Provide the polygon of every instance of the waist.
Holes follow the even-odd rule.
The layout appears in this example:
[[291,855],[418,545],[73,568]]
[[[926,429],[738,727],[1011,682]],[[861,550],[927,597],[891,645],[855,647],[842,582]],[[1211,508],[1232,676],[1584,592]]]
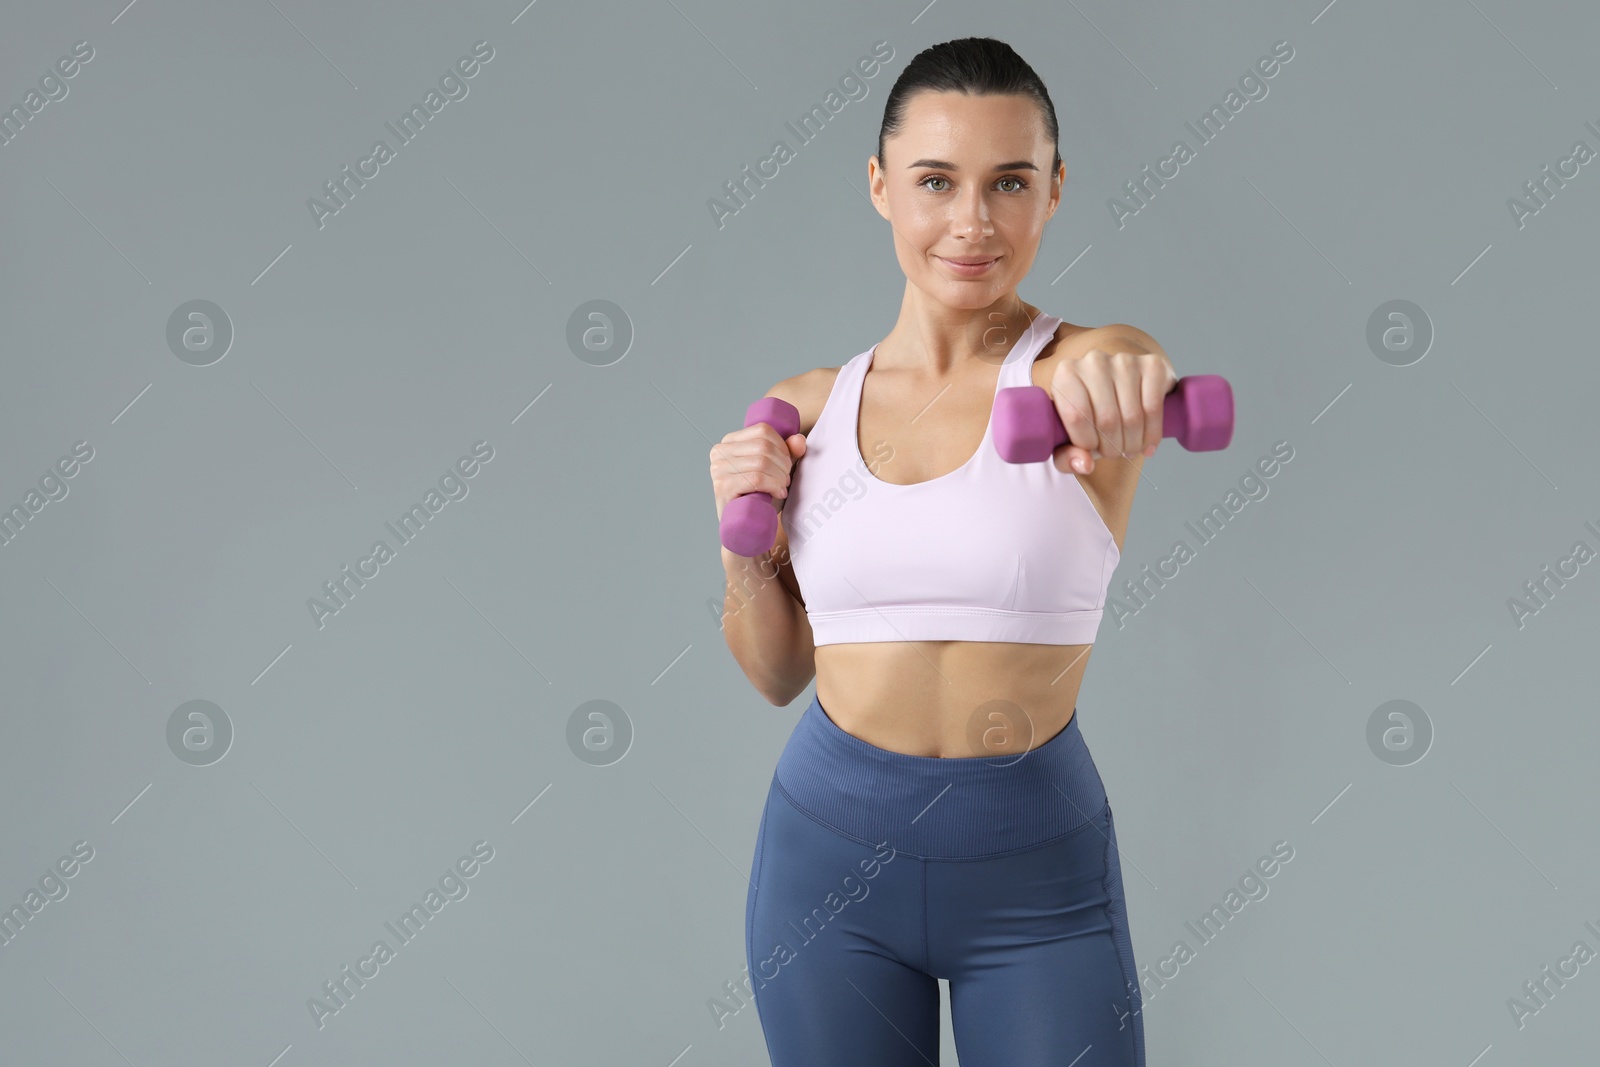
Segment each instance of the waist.
[[1083,829],[1107,804],[1104,786],[1080,730],[1076,712],[1061,731],[1037,747],[1013,755],[946,758],[909,755],[880,748],[850,734],[833,722],[815,696],[802,714],[778,762],[773,782],[797,808],[836,832],[870,846],[887,845],[900,853],[929,859],[971,859],[1030,849]]

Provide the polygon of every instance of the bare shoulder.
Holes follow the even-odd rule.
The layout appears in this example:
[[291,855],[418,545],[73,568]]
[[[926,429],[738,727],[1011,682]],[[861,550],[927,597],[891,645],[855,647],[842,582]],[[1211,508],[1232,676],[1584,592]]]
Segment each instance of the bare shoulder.
[[819,417],[842,367],[819,367],[785,379],[775,385],[763,395],[779,398],[793,405],[800,413],[800,433],[809,434]]

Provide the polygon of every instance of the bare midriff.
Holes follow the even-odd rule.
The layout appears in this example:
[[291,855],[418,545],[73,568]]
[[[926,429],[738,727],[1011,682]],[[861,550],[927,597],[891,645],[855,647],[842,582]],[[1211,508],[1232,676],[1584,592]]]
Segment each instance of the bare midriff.
[[816,698],[832,721],[843,730],[879,748],[917,756],[950,758],[991,756],[1023,752],[1048,742],[1069,723],[1092,645],[1056,645],[952,641],[833,643],[815,648]]

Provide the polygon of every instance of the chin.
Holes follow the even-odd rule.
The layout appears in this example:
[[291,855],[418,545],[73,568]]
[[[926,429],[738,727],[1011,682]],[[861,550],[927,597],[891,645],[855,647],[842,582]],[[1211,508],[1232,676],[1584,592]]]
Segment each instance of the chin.
[[934,289],[946,303],[959,307],[975,309],[986,307],[1010,290],[1014,283],[1010,278],[954,279],[938,276]]
[[970,311],[980,310],[994,303],[996,297],[987,288],[977,293],[972,286],[954,286],[942,285],[930,288],[924,288],[924,292],[941,304],[951,309]]

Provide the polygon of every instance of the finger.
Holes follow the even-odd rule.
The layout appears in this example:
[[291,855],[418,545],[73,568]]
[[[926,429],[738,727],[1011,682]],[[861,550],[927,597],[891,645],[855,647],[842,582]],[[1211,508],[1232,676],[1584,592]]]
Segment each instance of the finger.
[[768,477],[762,455],[758,453],[745,453],[729,457],[729,466],[733,483],[738,489],[739,494],[763,491],[765,478]]
[[776,470],[775,479],[779,486],[778,492],[772,494],[777,498],[787,497],[793,476],[794,467],[799,458],[804,455],[807,445],[804,434],[797,433],[785,438],[780,438],[775,459]]
[[[746,435],[740,430],[738,436],[730,435],[712,448],[713,458],[727,472],[726,476],[736,489],[736,495],[767,490],[766,483],[771,477],[770,471],[773,457],[770,447],[757,435]],[[787,458],[787,448],[782,450]]]
[[[764,480],[781,484],[787,476],[792,460],[788,444],[769,423],[761,423],[748,428],[751,432],[749,440],[753,446],[748,460],[744,461],[748,466],[753,466]],[[772,492],[763,487],[760,491]]]
[[1144,419],[1143,453],[1147,456],[1155,453],[1164,435],[1164,418],[1165,396],[1170,387],[1169,376],[1164,374],[1158,360],[1155,366],[1147,366],[1140,379]]
[[1100,442],[1095,423],[1090,393],[1082,377],[1081,359],[1060,364],[1052,376],[1050,394],[1063,427],[1068,435],[1068,444],[1078,446],[1086,455],[1099,446]]
[[1089,393],[1098,442],[1094,449],[1103,456],[1112,454],[1125,455],[1121,447],[1121,411],[1118,404],[1117,389],[1112,373],[1110,356],[1097,348],[1078,361],[1079,372]]
[[1121,425],[1118,429],[1114,446],[1123,458],[1128,458],[1128,450],[1142,450],[1145,444],[1144,411],[1141,388],[1141,367],[1137,357],[1121,356],[1114,360],[1112,370]]

